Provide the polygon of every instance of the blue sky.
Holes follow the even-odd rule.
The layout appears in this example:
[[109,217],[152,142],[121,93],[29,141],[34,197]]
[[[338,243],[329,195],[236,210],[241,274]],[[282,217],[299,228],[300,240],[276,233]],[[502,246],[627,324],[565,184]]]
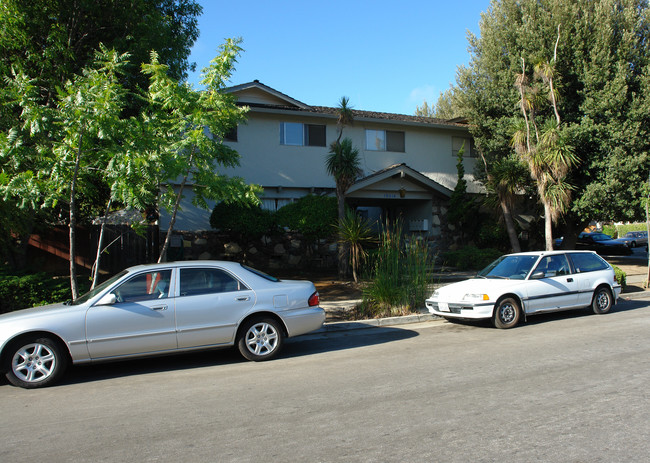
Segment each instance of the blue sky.
[[425,98],[431,104],[454,82],[457,66],[469,62],[467,31],[478,34],[480,14],[488,9],[491,0],[422,1],[348,0],[312,1],[198,0],[205,10],[199,20],[200,36],[193,48],[190,60],[197,63],[197,72],[190,75],[188,81],[199,89],[200,71],[217,53],[217,48],[228,37],[242,37],[244,51],[237,64],[231,83],[236,85],[257,79],[269,86],[309,105],[336,106],[341,96],[348,96],[354,109],[407,114],[412,114]]

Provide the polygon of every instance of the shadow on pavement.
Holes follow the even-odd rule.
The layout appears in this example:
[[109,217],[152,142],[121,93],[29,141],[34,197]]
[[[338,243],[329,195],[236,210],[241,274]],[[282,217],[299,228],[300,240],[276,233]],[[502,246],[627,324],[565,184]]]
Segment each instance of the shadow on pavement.
[[[131,376],[136,376],[166,372],[248,363],[234,347],[152,357],[89,365],[71,366],[64,377],[53,387],[112,379]],[[292,358],[334,351],[350,349],[396,341],[417,336],[415,331],[391,327],[372,327],[365,329],[331,333],[315,333],[287,339],[277,360]],[[0,385],[8,384],[3,374],[0,378]]]

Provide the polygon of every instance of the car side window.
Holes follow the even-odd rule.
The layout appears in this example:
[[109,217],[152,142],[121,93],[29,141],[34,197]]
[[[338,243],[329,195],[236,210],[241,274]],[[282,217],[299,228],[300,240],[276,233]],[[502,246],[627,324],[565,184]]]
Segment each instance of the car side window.
[[171,270],[162,270],[142,273],[135,276],[119,286],[113,292],[116,296],[118,302],[137,302],[157,299],[161,299],[169,297],[169,293],[171,277]]
[[540,260],[534,272],[535,273],[540,272],[544,272],[544,277],[547,278],[565,275],[567,275],[571,273],[570,267],[567,258],[564,254],[560,254],[556,255],[552,255],[546,256]]
[[608,268],[608,265],[602,258],[595,254],[587,253],[570,253],[569,255],[573,263],[577,273],[589,272],[592,271],[604,270]]
[[180,295],[185,296],[218,293],[237,291],[247,288],[238,280],[223,270],[210,268],[188,268],[180,270]]

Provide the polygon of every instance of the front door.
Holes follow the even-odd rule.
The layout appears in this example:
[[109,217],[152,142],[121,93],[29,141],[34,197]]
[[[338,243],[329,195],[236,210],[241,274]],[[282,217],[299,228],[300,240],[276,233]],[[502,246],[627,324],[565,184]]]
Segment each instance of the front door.
[[146,272],[135,275],[111,292],[116,296],[117,302],[112,305],[93,306],[87,311],[86,326],[86,335],[90,357],[95,359],[126,355],[143,354],[177,349],[175,325],[174,302],[170,288],[172,269]]
[[578,302],[578,284],[573,275],[565,254],[557,254],[543,257],[531,275],[527,285],[528,297],[526,308],[527,313],[558,310],[576,306]]

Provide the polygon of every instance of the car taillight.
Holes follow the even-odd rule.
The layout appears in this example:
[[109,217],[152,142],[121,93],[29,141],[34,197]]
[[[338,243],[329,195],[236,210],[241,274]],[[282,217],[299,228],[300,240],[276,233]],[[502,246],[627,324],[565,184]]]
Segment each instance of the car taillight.
[[319,294],[320,293],[316,292],[312,294],[308,300],[308,304],[310,307],[313,306],[317,306],[319,303]]

